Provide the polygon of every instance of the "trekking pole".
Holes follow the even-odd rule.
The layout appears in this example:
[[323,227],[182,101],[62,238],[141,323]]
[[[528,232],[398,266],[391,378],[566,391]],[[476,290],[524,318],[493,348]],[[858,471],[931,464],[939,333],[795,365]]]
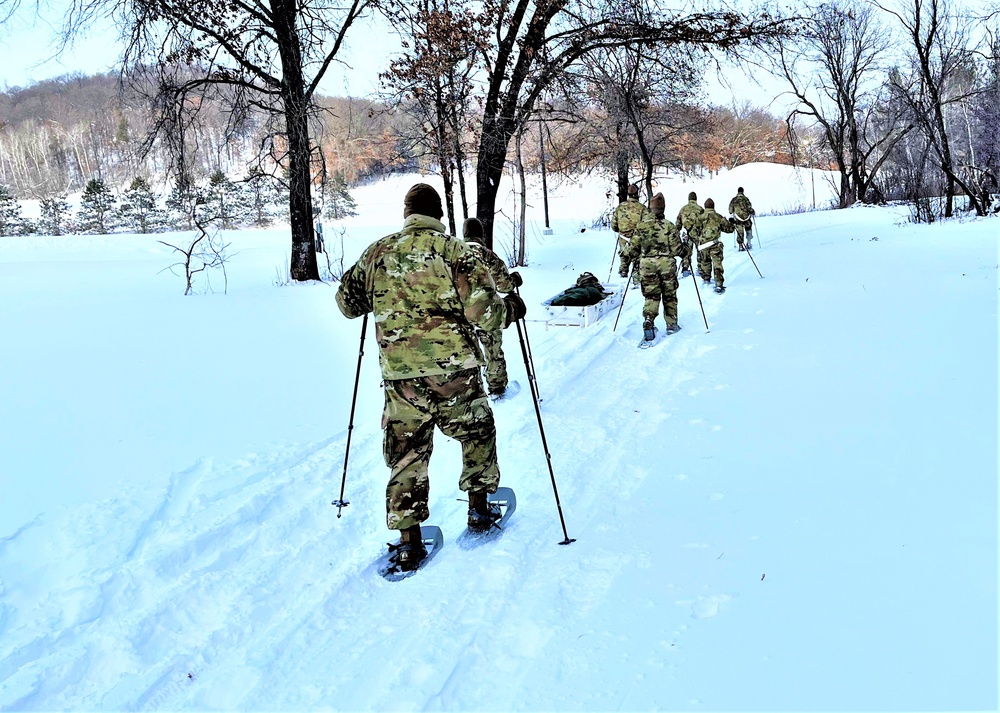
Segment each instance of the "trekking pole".
[[753,259],[751,251],[748,249],[746,251],[750,259],[758,273],[763,280],[763,276],[760,271],[756,264],[755,260]]
[[[542,400],[540,396],[533,362],[533,358],[530,346],[526,324],[526,320],[524,320],[524,339],[526,347],[528,360],[526,363],[526,368],[529,384],[534,384],[534,391],[540,401]],[[520,297],[519,287],[515,287],[516,294]]]
[[[706,328],[706,332],[710,332],[709,326],[701,298],[697,283],[697,279],[695,275],[695,271],[692,266],[691,274],[697,297]],[[692,247],[692,255],[697,260],[697,248]]]
[[[565,539],[557,544],[566,545],[576,541],[575,538],[570,538],[568,534],[551,461],[551,456],[545,435],[540,411],[538,395],[534,387],[534,382],[529,381],[541,438],[556,502],[561,525]],[[524,333],[519,319],[516,323],[523,357],[527,369],[529,360]]]
[[632,281],[632,276],[635,270],[636,262],[633,262],[633,264],[623,292],[622,302],[621,302],[618,314],[616,317],[615,323],[613,329],[613,333],[616,329],[624,304],[625,298],[627,294],[629,286]]
[[350,413],[343,474],[339,499],[332,501],[332,505],[338,506],[337,518],[341,518],[341,509],[349,504],[349,502],[344,500],[344,496],[352,433],[354,425],[354,420],[362,361],[364,350],[364,341],[368,318],[368,313],[364,314],[362,325],[359,352],[355,383]]
[[758,241],[758,247],[761,247],[759,231],[758,230],[758,225],[756,222],[755,217],[751,214],[751,234],[756,234]]
[[613,246],[614,250],[613,251],[612,260],[609,269],[609,274],[607,282],[611,282],[611,277],[614,267],[615,258],[618,253],[618,247],[620,238],[617,235]]

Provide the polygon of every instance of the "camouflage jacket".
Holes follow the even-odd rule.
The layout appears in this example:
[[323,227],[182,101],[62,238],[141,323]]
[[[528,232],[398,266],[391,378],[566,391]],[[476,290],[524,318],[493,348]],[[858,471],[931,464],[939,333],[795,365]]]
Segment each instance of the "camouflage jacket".
[[706,209],[702,217],[702,227],[699,239],[699,245],[703,245],[719,238],[722,232],[731,233],[735,230],[734,225],[725,217],[716,212],[713,208]]
[[628,252],[629,262],[645,257],[680,257],[684,255],[685,251],[680,239],[679,233],[675,225],[662,217],[654,215],[651,219],[644,222],[638,227]]
[[496,286],[498,292],[506,294],[514,291],[515,287],[510,277],[509,271],[504,261],[491,250],[483,245],[472,240],[466,240],[467,244],[485,265]]
[[752,205],[748,197],[744,194],[738,193],[735,197],[731,199],[728,209],[729,213],[734,215],[743,221],[748,220],[751,214]]
[[630,197],[617,207],[612,218],[611,229],[625,237],[631,237],[636,228],[643,222],[652,217],[651,211],[634,197]]
[[506,308],[485,266],[465,242],[447,235],[442,222],[416,213],[407,218],[401,231],[378,240],[369,246],[354,265],[345,272],[336,296],[338,306],[346,317],[355,318],[371,311],[374,315],[383,379],[392,380],[453,373],[482,366],[482,358],[473,327],[491,331],[506,325]]
[[678,214],[675,225],[678,230],[685,229],[690,237],[697,240],[701,232],[701,222],[705,211],[696,201],[690,200],[681,209]]

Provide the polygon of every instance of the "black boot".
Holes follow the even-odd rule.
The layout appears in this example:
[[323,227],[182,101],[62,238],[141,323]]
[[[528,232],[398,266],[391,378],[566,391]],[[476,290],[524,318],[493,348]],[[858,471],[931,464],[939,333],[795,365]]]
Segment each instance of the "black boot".
[[647,341],[652,341],[655,339],[656,333],[655,327],[653,321],[649,319],[646,319],[643,324],[644,340]]
[[485,491],[468,491],[469,506],[467,526],[469,530],[477,532],[487,532],[502,515],[499,504],[489,502],[488,495]]
[[398,545],[390,545],[390,551],[396,567],[399,571],[413,571],[417,569],[427,554],[426,548],[423,544],[420,525],[415,525],[400,531],[400,540]]

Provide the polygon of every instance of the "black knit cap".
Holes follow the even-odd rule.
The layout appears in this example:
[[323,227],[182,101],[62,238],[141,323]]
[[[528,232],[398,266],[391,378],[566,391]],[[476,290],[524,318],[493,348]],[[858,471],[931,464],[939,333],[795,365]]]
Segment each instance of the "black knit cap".
[[743,187],[739,187],[737,192],[741,194],[744,193],[744,189]]
[[403,217],[405,218],[413,214],[419,214],[439,219],[443,216],[442,202],[440,196],[432,186],[424,183],[418,183],[411,187],[404,198],[404,208]]
[[697,196],[695,192],[693,191],[691,192],[690,192],[688,196],[688,200],[692,201],[697,200]]
[[705,200],[704,208],[709,209],[713,209],[715,208],[715,204],[713,198],[709,198]]
[[483,243],[484,232],[482,222],[477,218],[473,217],[465,220],[463,226],[463,237],[467,240],[471,240],[478,243]]

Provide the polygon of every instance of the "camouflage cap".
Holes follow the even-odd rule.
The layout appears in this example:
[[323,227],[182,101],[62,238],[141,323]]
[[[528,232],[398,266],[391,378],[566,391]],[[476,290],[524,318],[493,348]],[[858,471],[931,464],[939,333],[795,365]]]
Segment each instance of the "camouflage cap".
[[440,219],[443,215],[442,203],[439,195],[433,187],[424,183],[418,183],[411,187],[404,198],[404,208],[403,217],[405,218],[413,214],[425,215],[435,219]]

